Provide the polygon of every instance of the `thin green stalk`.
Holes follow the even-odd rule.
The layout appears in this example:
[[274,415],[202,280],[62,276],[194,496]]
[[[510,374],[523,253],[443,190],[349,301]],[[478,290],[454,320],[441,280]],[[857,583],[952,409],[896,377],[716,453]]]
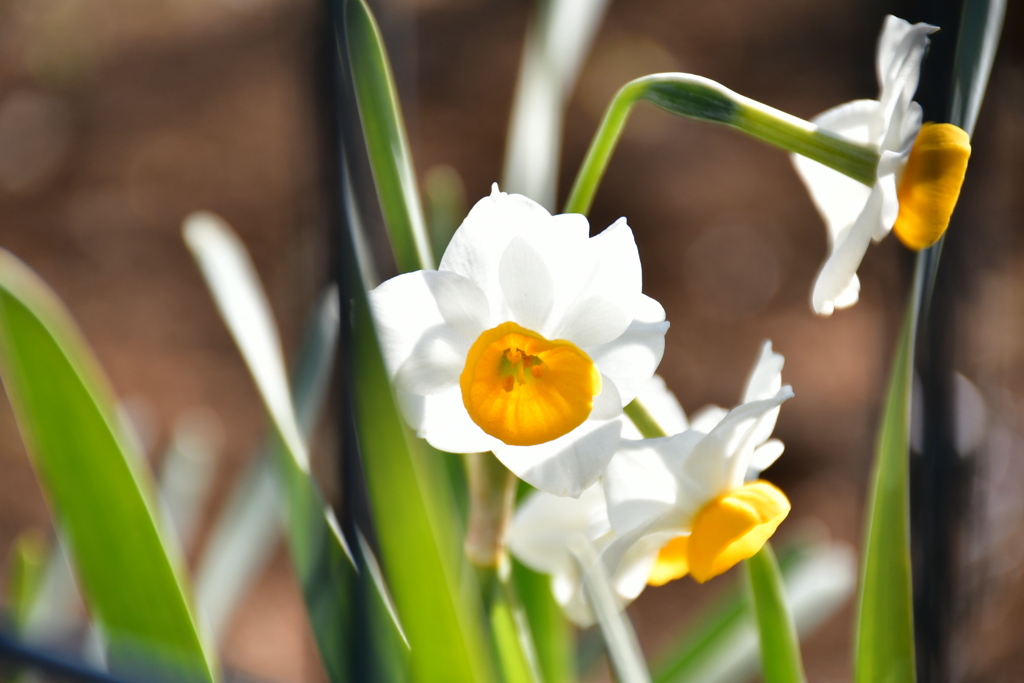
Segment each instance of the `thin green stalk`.
[[766,543],[758,553],[744,562],[747,580],[756,614],[761,651],[762,677],[765,683],[802,683],[806,680],[800,654],[799,640],[786,596],[780,568],[770,544]]
[[624,408],[624,412],[634,424],[644,438],[655,438],[668,436],[667,434],[639,399],[635,399]]
[[614,97],[601,123],[578,173],[564,212],[588,213],[598,186],[633,106],[638,100],[646,100],[673,114],[702,121],[725,124],[770,144],[819,162],[869,186],[874,185],[879,155],[873,148],[858,144],[820,129],[814,124],[740,95],[711,80],[689,74],[665,73],[646,76],[627,83]]

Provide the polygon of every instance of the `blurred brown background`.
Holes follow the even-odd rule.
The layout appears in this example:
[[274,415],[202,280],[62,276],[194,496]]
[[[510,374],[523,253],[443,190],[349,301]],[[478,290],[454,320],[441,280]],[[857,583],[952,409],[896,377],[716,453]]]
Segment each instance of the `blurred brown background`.
[[[157,461],[180,417],[207,409],[222,422],[223,444],[209,516],[262,435],[262,412],[252,384],[179,237],[182,217],[199,208],[221,213],[253,252],[290,350],[306,310],[332,273],[326,177],[328,147],[322,132],[322,7],[312,0],[109,0],[1,0],[0,5],[0,245],[22,258],[55,288],[83,329]],[[645,291],[665,304],[672,327],[661,372],[689,412],[709,403],[734,404],[761,339],[770,338],[787,359],[784,377],[795,389],[776,430],[788,449],[769,476],[790,494],[795,511],[780,534],[814,526],[857,546],[873,440],[889,359],[908,284],[911,258],[893,238],[871,249],[863,265],[861,304],[825,320],[810,314],[808,293],[826,249],[824,229],[785,155],[724,128],[688,122],[642,105],[632,116],[590,216],[595,230],[627,215],[645,264]],[[975,137],[972,163],[959,216],[965,236],[949,241],[965,268],[956,367],[975,389],[970,427],[983,435],[964,448],[977,474],[964,528],[957,660],[966,680],[1020,681],[1024,658],[1017,626],[1024,613],[1024,425],[1024,244],[1018,236],[1024,142],[1020,8],[1011,6],[1003,43]],[[887,5],[871,2],[621,0],[613,2],[569,105],[560,195],[562,199],[607,102],[627,79],[658,71],[686,71],[710,77],[752,98],[806,118],[843,101],[876,95],[874,45]],[[375,4],[396,69],[418,171],[449,163],[462,176],[470,203],[485,195],[500,175],[506,127],[530,3],[489,0],[383,0]],[[322,680],[297,587],[281,549],[235,618],[223,650],[226,665],[271,681]],[[47,510],[5,401],[0,406],[0,557],[26,528],[48,529]],[[655,654],[682,622],[734,577],[699,588],[688,580],[645,593],[631,612],[646,649]],[[848,681],[852,609],[848,607],[805,644],[809,678],[816,681]],[[330,458],[330,425],[318,449]]]

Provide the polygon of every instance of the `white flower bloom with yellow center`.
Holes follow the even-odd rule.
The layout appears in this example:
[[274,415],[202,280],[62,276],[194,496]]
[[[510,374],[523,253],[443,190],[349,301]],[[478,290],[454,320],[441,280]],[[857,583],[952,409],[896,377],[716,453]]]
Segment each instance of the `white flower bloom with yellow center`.
[[705,410],[701,427],[711,428],[706,432],[694,427],[670,437],[622,442],[603,477],[609,520],[615,538],[601,555],[612,574],[625,558],[648,553],[654,558],[647,582],[656,586],[689,573],[700,583],[718,575],[757,552],[790,511],[789,501],[779,489],[757,477],[783,453],[782,442],[770,438],[782,403],[793,396],[790,387],[781,385],[782,357],[766,342],[746,387],[743,403],[730,411]]
[[662,306],[641,292],[641,266],[631,230],[623,218],[593,238],[586,217],[576,214],[552,215],[529,198],[499,192],[495,184],[492,194],[476,204],[454,235],[437,269],[399,275],[369,293],[385,357],[407,420],[434,448],[455,453],[491,451],[514,473],[537,488],[557,495],[577,496],[600,477],[620,438],[622,409],[653,374],[662,357],[667,326]]
[[856,272],[871,240],[882,240],[892,228],[907,246],[916,250],[932,245],[945,230],[958,197],[970,151],[967,133],[949,124],[927,124],[922,127],[922,108],[912,100],[918,85],[921,65],[931,33],[938,28],[924,23],[912,24],[888,15],[878,42],[876,65],[880,92],[878,100],[856,100],[831,109],[812,120],[819,128],[876,148],[879,154],[875,184],[869,187],[804,156],[794,155],[793,160],[828,228],[830,253],[818,275],[812,296],[814,311],[826,315],[857,302],[860,286]]

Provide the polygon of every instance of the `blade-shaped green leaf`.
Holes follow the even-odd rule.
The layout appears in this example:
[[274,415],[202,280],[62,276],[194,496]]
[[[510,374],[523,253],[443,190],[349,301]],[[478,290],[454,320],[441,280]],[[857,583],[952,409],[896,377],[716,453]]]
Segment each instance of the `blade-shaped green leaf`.
[[21,631],[26,623],[41,586],[44,582],[46,567],[48,558],[44,540],[38,531],[31,529],[17,536],[7,571],[6,606],[15,628]]
[[582,64],[607,8],[608,0],[551,0],[537,3],[535,14],[528,27],[509,129],[502,188],[506,191],[525,194],[550,210],[554,210],[565,107]]
[[363,0],[336,0],[343,4],[342,43],[347,49],[347,60],[342,59],[350,71],[377,193],[398,268],[402,272],[435,267],[406,134],[389,61],[376,21]]
[[[690,627],[679,641],[667,649],[655,668],[654,680],[658,683],[738,683],[751,679],[759,669],[759,640],[754,616],[742,591],[734,589]],[[791,610],[799,635],[806,636],[843,606],[854,590],[856,581],[856,560],[851,549],[843,543],[830,545],[802,543],[780,554],[780,565]]]
[[757,620],[761,655],[762,678],[767,683],[803,683],[805,679],[797,634],[785,592],[780,569],[770,544],[766,543],[759,552],[744,562],[748,583]]
[[916,290],[920,288],[923,266],[919,259],[915,290],[906,312],[891,374],[875,456],[873,479],[870,492],[855,650],[855,680],[859,683],[873,683],[886,680],[899,681],[915,681],[915,663],[913,629],[911,569],[909,545],[909,492],[908,487],[909,415],[917,305]]
[[575,680],[576,663],[573,631],[553,596],[550,577],[533,571],[514,561],[513,568],[513,579],[532,634],[537,652],[538,663],[545,683],[566,683]]
[[981,104],[984,96],[1002,29],[1006,8],[1006,0],[969,0],[964,3],[954,66],[950,122],[964,129],[969,135],[973,134]]
[[[196,572],[196,597],[216,638],[221,635],[235,606],[265,567],[281,532],[281,510],[271,456],[279,441],[272,435],[259,449],[238,481],[213,529]],[[318,302],[307,324],[293,374],[292,388],[298,425],[304,439],[309,439],[322,408],[333,365],[339,329],[337,289],[332,287]]]
[[0,370],[28,450],[67,544],[94,620],[102,627],[108,647],[108,660],[114,671],[156,666],[184,677],[212,681],[217,677],[216,659],[198,632],[189,607],[179,556],[161,537],[152,500],[153,483],[119,427],[112,392],[81,335],[52,291],[29,269],[9,253],[0,251]]
[[580,537],[570,547],[582,577],[583,588],[602,633],[609,657],[618,679],[623,683],[644,683],[652,680],[630,620],[622,608],[595,549],[585,538]]
[[351,307],[342,318],[351,323],[348,334],[353,407],[361,461],[363,467],[385,575],[410,644],[413,675],[417,681],[494,681],[494,672],[486,651],[480,596],[462,553],[459,521],[444,458],[453,456],[436,452],[412,435],[399,411],[379,347],[364,285],[366,278],[365,252],[356,248],[365,239],[359,233],[358,204],[347,183],[348,224],[343,232],[342,297]]
[[[360,580],[353,558],[332,510],[327,506],[308,470],[309,459],[290,395],[279,340],[267,300],[244,247],[223,221],[210,214],[195,214],[186,220],[185,237],[210,288],[218,307],[250,370],[279,437],[282,449],[278,462],[281,478],[291,554],[302,583],[309,617],[328,676],[335,682],[351,680],[352,654],[349,650],[353,625],[350,587]],[[401,629],[392,621],[397,633]]]

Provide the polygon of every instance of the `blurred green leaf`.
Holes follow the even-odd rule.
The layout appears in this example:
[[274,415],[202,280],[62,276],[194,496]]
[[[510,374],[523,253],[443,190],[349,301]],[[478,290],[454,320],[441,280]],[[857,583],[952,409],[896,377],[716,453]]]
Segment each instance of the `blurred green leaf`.
[[[280,442],[271,434],[254,455],[234,488],[211,534],[196,572],[196,588],[197,600],[210,624],[215,637],[219,637],[239,600],[265,567],[281,531],[281,506],[275,482],[272,454]],[[292,385],[297,420],[303,439],[309,439],[322,409],[333,367],[339,329],[337,289],[332,287],[318,302],[308,321],[294,369]]]
[[119,426],[113,395],[95,359],[57,297],[36,275],[9,253],[0,251],[0,371],[27,447],[68,547],[94,620],[103,628],[110,665],[114,671],[159,670],[166,674],[211,681],[218,677],[214,652],[205,647],[190,610],[180,560],[175,548],[162,540],[153,503],[153,483]]
[[[915,680],[911,571],[909,547],[909,496],[908,483],[909,419],[913,348],[917,315],[917,298],[915,293],[906,312],[893,364],[875,456],[873,479],[869,496],[867,524],[862,573],[862,580],[855,648],[855,680],[859,683],[874,683],[878,681],[911,681]],[[919,289],[923,271],[919,260],[915,291]]]
[[406,134],[389,61],[379,30],[371,12],[363,0],[336,0],[343,4],[343,43],[347,48],[347,66],[351,73],[368,153],[379,200],[398,268],[402,272],[435,267]]
[[645,683],[652,680],[632,625],[621,605],[593,546],[581,536],[578,543],[569,545],[582,577],[583,589],[593,611],[597,624],[600,628],[614,672],[621,683]]
[[512,577],[529,625],[537,652],[538,663],[545,683],[565,683],[575,680],[576,663],[573,631],[553,596],[550,577],[533,571],[513,560]]
[[[656,663],[654,680],[658,683],[737,683],[751,679],[759,669],[759,640],[754,616],[743,591],[733,588],[693,624],[676,643],[665,649],[665,655]],[[844,544],[809,543],[805,541],[780,553],[780,565],[791,610],[799,634],[804,637],[844,605],[855,587],[856,562],[852,550]]]
[[7,608],[16,628],[20,631],[28,619],[33,604],[44,580],[48,555],[45,542],[38,530],[31,529],[18,535],[15,541],[8,568],[6,598]]
[[779,567],[770,543],[766,543],[759,552],[744,562],[749,587],[758,627],[761,656],[762,677],[765,683],[803,683],[806,679],[803,669],[798,638],[787,600]]
[[455,168],[445,164],[432,166],[426,173],[424,179],[424,187],[428,210],[431,245],[435,254],[443,254],[454,233],[468,212],[466,192],[463,180]]
[[972,136],[983,99],[1002,30],[1006,7],[1006,0],[969,0],[964,2],[954,66],[950,123],[956,124]]
[[365,251],[357,247],[365,241],[353,189],[346,181],[347,224],[342,232],[342,299],[351,307],[343,312],[343,321],[348,322],[349,362],[346,368],[352,378],[349,399],[352,403],[360,458],[365,474],[371,511],[379,542],[384,572],[411,647],[413,679],[420,681],[495,681],[493,667],[485,647],[486,639],[480,595],[462,552],[461,523],[454,501],[449,471],[452,455],[437,452],[412,435],[398,409],[381,353],[365,290],[369,265]]
[[[302,583],[308,614],[328,677],[335,682],[351,680],[352,656],[350,650],[354,611],[350,602],[351,588],[359,579],[355,563],[332,510],[326,504],[308,470],[309,458],[289,392],[279,340],[267,300],[243,245],[222,220],[211,214],[193,214],[185,222],[185,237],[213,294],[215,301],[251,372],[280,440],[282,457],[277,458],[283,489],[291,555]],[[396,635],[400,630],[399,624],[392,622]]]
[[550,211],[555,204],[565,108],[582,64],[607,9],[608,0],[549,0],[535,3],[534,15],[528,25],[509,128],[502,182],[502,190],[523,194],[532,198]]
[[523,615],[516,613],[514,604],[510,602],[500,587],[496,586],[495,594],[490,606],[490,618],[493,637],[505,683],[540,683],[535,672],[537,663],[529,661],[532,654],[532,643],[527,644],[529,652],[520,638]]

